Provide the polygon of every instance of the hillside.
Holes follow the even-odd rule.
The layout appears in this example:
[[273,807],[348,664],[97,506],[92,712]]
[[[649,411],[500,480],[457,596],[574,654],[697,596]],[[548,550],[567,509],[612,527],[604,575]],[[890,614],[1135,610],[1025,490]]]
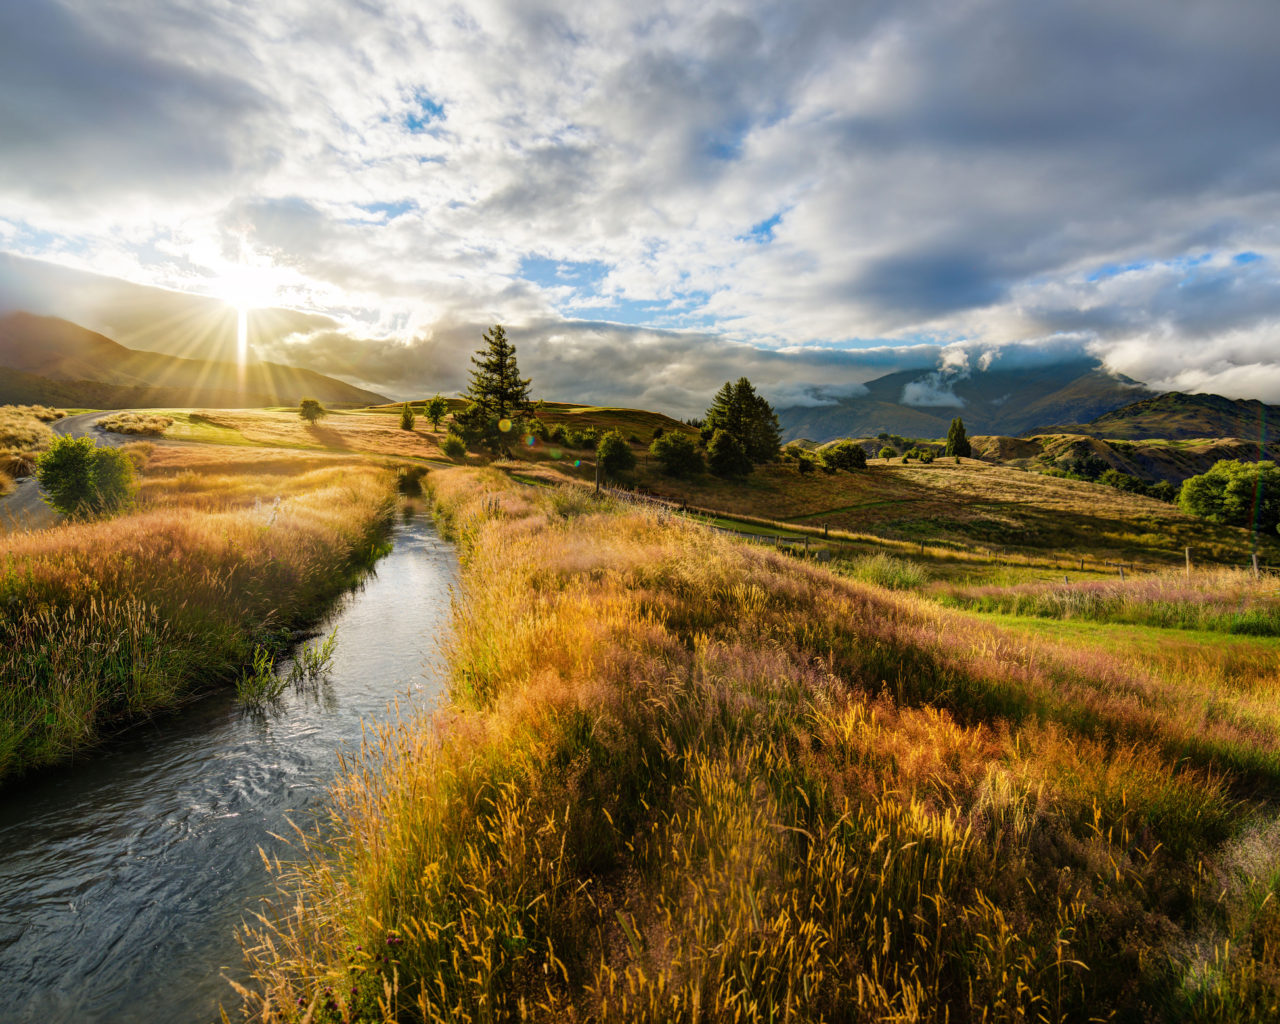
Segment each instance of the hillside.
[[129,349],[103,336],[65,320],[15,312],[0,318],[0,364],[6,371],[0,385],[0,403],[47,403],[98,408],[125,407],[217,406],[222,407],[292,405],[305,395],[327,404],[366,405],[386,401],[385,397],[315,372],[274,363],[252,362],[243,367],[231,362],[190,359]]
[[1091,419],[1154,394],[1137,381],[1109,373],[1097,361],[1077,360],[1043,367],[980,371],[948,377],[916,370],[893,373],[867,383],[864,394],[840,399],[829,405],[785,408],[777,411],[786,439],[807,438],[820,442],[839,437],[873,436],[881,431],[919,438],[944,438],[952,417],[962,416],[970,433],[1017,435],[1049,424]]
[[1172,392],[1144,399],[1107,412],[1088,421],[1058,428],[1062,431],[1101,437],[1128,439],[1157,438],[1180,440],[1203,438],[1238,438],[1265,442],[1280,424],[1280,406],[1270,406],[1256,400],[1229,399],[1218,395]]

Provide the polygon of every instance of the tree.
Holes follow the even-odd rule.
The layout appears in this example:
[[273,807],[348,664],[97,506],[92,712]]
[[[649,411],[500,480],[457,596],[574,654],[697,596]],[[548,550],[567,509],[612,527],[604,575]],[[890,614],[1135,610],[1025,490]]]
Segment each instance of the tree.
[[829,443],[818,450],[818,457],[824,465],[834,470],[845,470],[849,471],[866,468],[866,453],[862,446],[853,440],[840,440]]
[[501,325],[495,325],[483,337],[487,345],[472,357],[471,383],[464,397],[479,407],[488,415],[501,421],[518,413],[531,411],[533,403],[529,395],[530,380],[519,377],[515,347],[508,341]]
[[299,413],[300,417],[309,423],[314,424],[320,419],[327,415],[327,411],[319,401],[313,398],[301,398],[299,405]]
[[70,516],[86,516],[116,509],[125,504],[132,496],[136,488],[133,463],[126,453],[117,449],[98,445],[90,438],[57,436],[46,451],[37,457],[36,476],[44,493],[44,500],[58,511]]
[[971,457],[972,449],[971,445],[967,438],[963,422],[959,416],[952,420],[948,433],[944,454],[948,456],[965,457]]
[[407,401],[403,406],[400,419],[400,429],[408,431],[413,431],[416,423],[416,417],[410,404]]
[[1280,470],[1273,461],[1246,462],[1237,460],[1219,460],[1208,472],[1184,480],[1178,496],[1178,504],[1183,510],[1218,523],[1269,530],[1275,530],[1280,522]]
[[717,392],[705,418],[705,434],[713,439],[715,431],[722,430],[736,439],[752,463],[758,464],[776,460],[781,448],[781,430],[773,407],[757,393],[747,378],[741,377],[736,384],[728,382]]
[[437,393],[427,404],[425,414],[432,424],[432,429],[438,432],[440,422],[447,413],[449,408],[447,400]]
[[679,431],[656,435],[648,450],[659,463],[664,473],[677,478],[686,478],[698,475],[705,468],[702,455],[698,450],[694,440],[689,434]]
[[712,473],[723,478],[736,478],[746,476],[753,471],[753,463],[746,450],[737,437],[722,429],[718,429],[713,435],[708,447],[707,461]]
[[636,457],[623,434],[615,429],[607,432],[600,438],[596,451],[597,458],[604,472],[611,476],[632,470],[636,464]]
[[891,459],[897,455],[896,450],[888,446],[883,446],[878,453],[878,457],[882,459]]

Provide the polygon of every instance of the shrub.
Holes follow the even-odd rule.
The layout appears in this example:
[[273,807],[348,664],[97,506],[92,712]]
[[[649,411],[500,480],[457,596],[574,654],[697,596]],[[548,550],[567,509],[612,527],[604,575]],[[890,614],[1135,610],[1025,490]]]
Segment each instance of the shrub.
[[626,439],[619,430],[611,430],[603,435],[598,443],[596,451],[597,458],[604,472],[610,476],[629,471],[635,467],[636,457]]
[[54,439],[47,451],[38,456],[36,470],[38,480],[45,493],[45,501],[59,511],[68,516],[87,516],[117,509],[129,501],[136,489],[133,463],[126,453],[113,448],[97,446],[92,439],[61,436]]
[[400,418],[400,429],[407,431],[413,431],[415,427],[416,417],[414,412],[410,403],[405,402],[402,408]]
[[827,444],[818,450],[818,457],[825,466],[835,470],[851,470],[866,468],[866,453],[861,445],[851,440],[841,440]]
[[892,447],[884,446],[878,451],[878,457],[882,459],[891,459],[896,457],[897,453]]
[[1280,522],[1280,470],[1272,460],[1253,463],[1236,460],[1220,460],[1207,472],[1183,481],[1177,503],[1185,511],[1217,523],[1247,527],[1254,526],[1263,530],[1274,530]]
[[456,433],[450,431],[440,446],[445,456],[455,461],[463,460],[467,453],[467,446],[463,438]]
[[161,436],[173,422],[171,417],[155,414],[143,414],[131,412],[124,412],[105,417],[96,422],[105,431],[130,435]]
[[702,472],[704,468],[703,458],[691,436],[682,432],[672,432],[656,436],[649,449],[650,453],[660,464],[664,473],[677,478],[686,478],[694,476]]
[[739,478],[752,473],[753,464],[744,447],[735,436],[723,430],[715,430],[708,447],[708,464],[712,473],[723,478]]
[[815,468],[815,460],[811,457],[807,455],[802,455],[795,458],[797,471],[802,475],[808,475],[813,473]]

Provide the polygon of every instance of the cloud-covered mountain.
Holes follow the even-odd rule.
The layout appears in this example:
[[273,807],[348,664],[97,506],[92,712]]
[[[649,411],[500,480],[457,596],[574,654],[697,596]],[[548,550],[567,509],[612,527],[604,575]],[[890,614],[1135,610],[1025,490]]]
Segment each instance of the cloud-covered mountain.
[[1076,358],[1046,365],[1003,368],[953,368],[927,372],[907,371],[889,374],[867,383],[863,393],[837,399],[826,405],[784,408],[777,411],[786,437],[825,441],[837,437],[863,437],[885,432],[919,438],[944,438],[953,417],[960,416],[970,434],[1018,434],[1056,423],[1085,421],[1155,394],[1137,381],[1110,373],[1096,359]]

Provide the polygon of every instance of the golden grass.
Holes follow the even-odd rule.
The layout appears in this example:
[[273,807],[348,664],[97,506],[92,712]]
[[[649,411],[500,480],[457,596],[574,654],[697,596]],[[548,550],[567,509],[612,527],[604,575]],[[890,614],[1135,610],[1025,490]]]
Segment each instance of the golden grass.
[[464,572],[451,652],[451,703],[430,719],[413,715],[379,727],[336,785],[323,845],[302,836],[302,861],[281,870],[282,900],[245,936],[256,983],[242,991],[255,1020],[875,1021],[1274,1020],[1280,991],[1280,823],[1273,797],[1280,779],[1280,710],[1274,686],[1218,695],[1209,679],[1169,679],[1126,658],[1008,632],[915,595],[886,591],[659,513],[594,503],[585,493],[521,487],[495,473],[455,470],[431,474],[439,518],[460,543]]
[[235,432],[250,443],[286,447],[327,449],[385,456],[444,459],[439,446],[445,436],[444,430],[433,432],[425,418],[420,419],[414,432],[401,430],[397,420],[384,414],[334,411],[314,425],[306,423],[293,411],[247,410],[216,410],[197,413],[202,424]]
[[104,430],[128,435],[163,436],[166,431],[174,422],[171,417],[153,413],[121,412],[100,419],[97,424]]
[[262,646],[277,651],[287,644],[290,629],[318,616],[328,601],[353,581],[376,554],[392,508],[393,474],[362,461],[300,458],[283,452],[248,463],[233,451],[160,449],[152,451],[136,511],[110,520],[72,523],[45,531],[12,533],[0,538],[0,607],[10,610],[0,619],[0,777],[70,756],[122,722],[177,703],[195,686],[226,680]]
[[[0,406],[0,473],[7,477],[24,476],[34,471],[35,457],[51,443],[54,434],[47,424],[66,415],[63,411],[39,405],[29,406]],[[6,492],[0,483],[0,495]]]

